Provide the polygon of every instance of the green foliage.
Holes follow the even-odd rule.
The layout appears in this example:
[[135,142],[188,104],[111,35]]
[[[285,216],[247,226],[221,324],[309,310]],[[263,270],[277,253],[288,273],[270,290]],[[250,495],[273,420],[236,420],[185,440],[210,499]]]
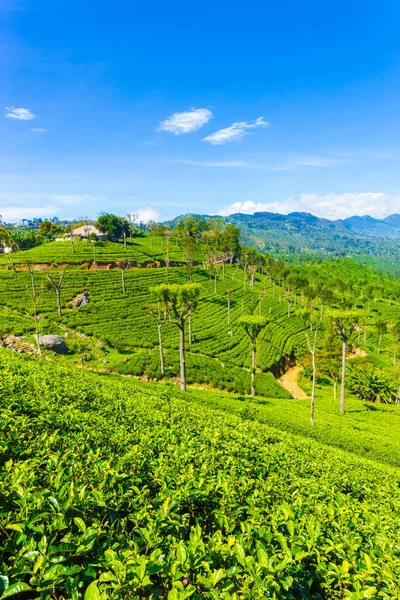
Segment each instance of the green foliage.
[[125,229],[129,232],[129,224],[125,225],[125,221],[119,217],[110,213],[102,213],[98,218],[95,225],[101,232],[106,234],[111,240],[118,241],[121,237]]
[[395,599],[399,588],[398,514],[400,506],[399,471],[268,427],[259,425],[259,409],[256,403],[241,405],[234,416],[207,405],[206,393],[187,401],[177,390],[166,400],[163,388],[64,368],[0,351],[0,396],[3,458],[0,468],[3,492],[0,502],[0,557],[4,598],[27,592],[34,597],[60,597],[81,599],[176,598],[303,598],[358,599],[369,598]]
[[253,343],[255,343],[259,334],[266,326],[268,322],[267,318],[262,316],[254,315],[246,315],[238,318],[238,324],[243,327]]
[[397,389],[393,381],[388,378],[383,372],[376,369],[355,367],[351,371],[349,379],[350,386],[354,392],[359,398],[372,402],[383,402],[390,403],[396,401]]

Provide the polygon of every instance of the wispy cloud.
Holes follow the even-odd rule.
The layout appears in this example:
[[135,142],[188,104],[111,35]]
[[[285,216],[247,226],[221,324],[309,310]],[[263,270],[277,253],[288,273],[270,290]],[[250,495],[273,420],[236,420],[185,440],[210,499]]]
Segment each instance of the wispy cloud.
[[177,163],[192,166],[219,168],[232,168],[255,169],[267,171],[283,171],[294,170],[303,167],[330,167],[355,161],[349,159],[321,156],[293,156],[273,162],[260,162],[244,160],[218,161],[201,161],[186,159],[180,159],[173,161]]
[[47,132],[47,129],[45,128],[31,128],[31,130],[32,132],[42,134]]
[[400,212],[400,194],[387,194],[380,192],[362,192],[358,193],[348,192],[341,194],[333,193],[325,195],[311,194],[303,194],[298,198],[289,198],[283,201],[263,203],[256,203],[250,200],[242,202],[236,202],[221,209],[218,214],[225,216],[236,213],[251,214],[258,212],[277,212],[281,214],[287,214],[291,212],[308,212],[320,217],[334,220],[346,218],[355,215],[363,216],[368,215],[378,218],[383,218],[393,213]]
[[163,131],[177,135],[191,133],[196,131],[206,124],[211,119],[213,115],[211,111],[205,108],[197,109],[194,108],[189,111],[174,114],[170,116],[165,120],[160,123],[158,131]]
[[24,121],[36,119],[37,117],[30,109],[26,108],[5,107],[7,112],[5,116],[7,118],[9,118],[17,120],[24,120]]
[[204,138],[202,140],[213,145],[219,145],[224,144],[242,139],[248,130],[263,127],[270,127],[269,123],[265,121],[264,117],[260,117],[253,122],[240,122],[234,123],[229,127],[220,130]]

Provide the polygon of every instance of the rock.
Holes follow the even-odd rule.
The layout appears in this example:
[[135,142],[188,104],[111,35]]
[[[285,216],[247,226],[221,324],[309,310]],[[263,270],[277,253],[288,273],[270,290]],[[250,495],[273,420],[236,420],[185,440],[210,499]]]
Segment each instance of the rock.
[[84,293],[78,295],[74,300],[72,304],[74,308],[80,308],[85,305],[89,302],[89,291],[82,292]]
[[68,350],[63,337],[58,335],[43,335],[39,337],[39,345],[56,353],[63,354],[67,354]]
[[7,335],[0,342],[0,347],[4,347],[14,351],[18,353],[25,353],[33,355],[38,353],[36,347],[25,340],[23,338],[11,335]]

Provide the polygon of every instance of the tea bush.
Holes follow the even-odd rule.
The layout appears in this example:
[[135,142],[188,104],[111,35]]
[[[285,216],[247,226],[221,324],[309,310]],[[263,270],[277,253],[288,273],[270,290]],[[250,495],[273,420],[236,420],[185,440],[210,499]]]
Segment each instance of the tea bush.
[[272,598],[277,599],[345,599],[380,598],[389,600],[399,597],[400,575],[399,533],[400,471],[269,427],[252,420],[251,410],[238,416],[213,410],[164,385],[149,384],[65,368],[4,351],[0,351],[1,459],[0,554],[2,598],[126,599],[130,598],[207,599]]

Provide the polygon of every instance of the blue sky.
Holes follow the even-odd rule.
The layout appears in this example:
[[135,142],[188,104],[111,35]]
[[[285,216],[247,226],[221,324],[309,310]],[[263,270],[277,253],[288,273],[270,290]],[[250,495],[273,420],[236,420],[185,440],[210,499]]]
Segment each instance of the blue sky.
[[380,217],[400,211],[400,122],[399,118],[400,72],[399,4],[396,0],[312,1],[205,1],[201,3],[140,1],[132,2],[17,0],[0,0],[0,213],[8,220],[34,216],[91,217],[104,210],[122,214],[139,210],[143,218],[165,218],[186,212],[221,214],[237,212],[305,210],[331,219],[357,214],[370,214]]

